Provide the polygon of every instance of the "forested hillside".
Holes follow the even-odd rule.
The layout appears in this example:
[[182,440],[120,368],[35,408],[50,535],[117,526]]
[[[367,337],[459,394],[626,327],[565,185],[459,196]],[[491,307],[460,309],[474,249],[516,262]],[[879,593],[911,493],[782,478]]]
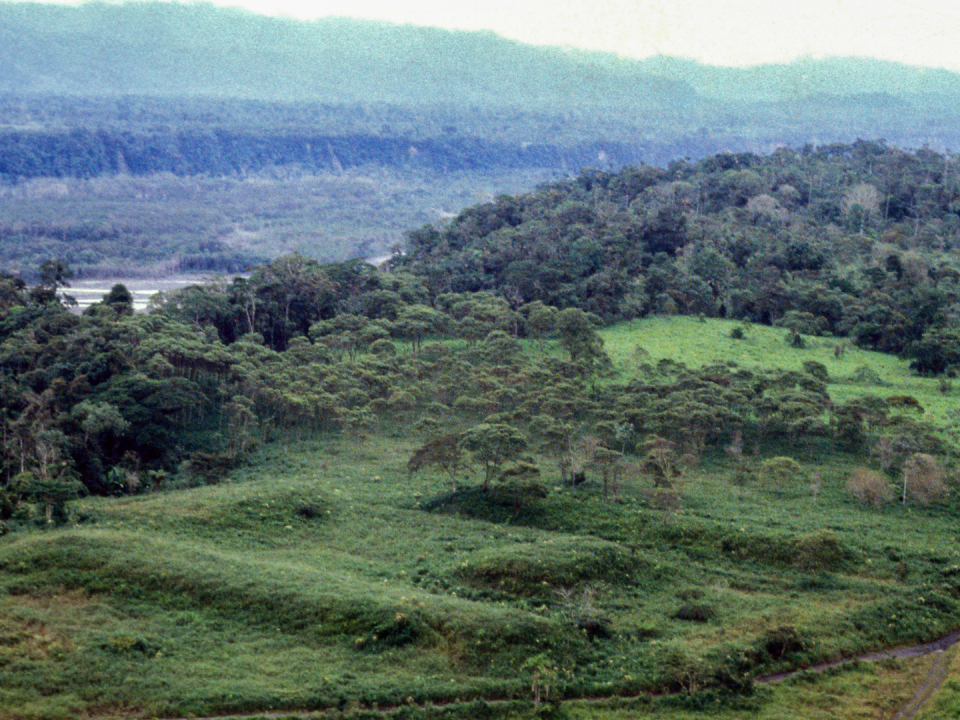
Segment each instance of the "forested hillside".
[[235,272],[294,251],[325,262],[389,253],[405,229],[452,214],[501,192],[515,193],[593,167],[605,172],[640,163],[660,167],[722,153],[770,154],[779,147],[799,148],[878,139],[903,150],[958,148],[957,77],[951,73],[866,60],[836,58],[746,69],[711,68],[673,57],[637,61],[595,53],[526,46],[488,34],[455,32],[337,19],[307,23],[198,4],[159,3],[87,4],[75,7],[6,2],[0,10],[0,191],[0,268],[33,281],[43,261],[63,257],[81,276],[154,275],[198,271]]
[[[41,475],[56,467],[97,493],[106,487],[107,476],[130,457],[146,470],[172,472],[195,451],[229,465],[254,428],[333,429],[362,434],[384,416],[437,424],[496,416],[495,424],[566,423],[570,416],[643,435],[657,427],[675,443],[699,437],[692,449],[699,456],[709,442],[729,442],[732,431],[765,437],[778,426],[792,444],[803,433],[824,434],[821,415],[829,409],[841,442],[862,445],[866,410],[843,409],[829,398],[820,378],[797,374],[764,380],[719,367],[703,378],[661,387],[663,407],[651,416],[635,414],[650,403],[649,386],[619,386],[609,398],[600,394],[610,364],[595,332],[602,323],[679,314],[780,326],[798,348],[806,337],[829,336],[840,354],[846,344],[906,356],[919,374],[942,377],[945,388],[960,365],[960,340],[953,326],[958,312],[958,168],[951,158],[926,151],[911,154],[864,142],[769,155],[721,155],[664,169],[642,167],[607,173],[591,170],[574,179],[467,209],[450,222],[409,232],[407,249],[385,274],[360,261],[325,265],[296,254],[256,268],[248,278],[220,281],[157,297],[151,315],[133,317],[124,287],[77,318],[55,301],[70,273],[61,263],[45,263],[45,280],[28,292],[17,278],[7,277],[2,362],[7,371],[10,473],[26,470],[26,461],[55,437]],[[527,364],[521,339],[542,341],[555,334],[565,356]],[[703,427],[693,433],[685,402],[704,409]],[[208,428],[214,419],[219,440],[201,433],[186,447],[187,428]],[[478,362],[492,375],[463,384]],[[790,417],[770,392],[793,397]],[[102,414],[106,424],[95,432],[82,429]],[[435,339],[467,344],[457,354]]]
[[723,154],[694,163],[674,162],[667,168],[629,168],[619,172],[586,172],[575,180],[518,197],[502,196],[496,202],[468,209],[447,226],[428,226],[409,234],[408,251],[394,264],[424,278],[432,293],[494,291],[517,305],[537,301],[561,307],[577,307],[611,321],[664,313],[696,314],[778,324],[805,333],[850,337],[864,347],[915,356],[923,372],[939,372],[954,361],[929,355],[928,332],[943,347],[953,348],[949,327],[957,316],[957,246],[960,239],[960,169],[955,158],[925,150],[911,153],[863,141],[854,144],[778,151],[771,155]]
[[[243,100],[275,104],[243,118],[245,127],[281,126],[279,115],[299,115],[316,135],[393,135],[401,125],[412,124],[421,137],[437,137],[436,129],[428,130],[440,110],[443,139],[471,138],[536,144],[546,138],[590,142],[604,140],[642,150],[645,162],[659,164],[681,156],[699,157],[725,150],[767,150],[777,146],[881,138],[902,147],[956,147],[957,77],[953,73],[861,59],[832,58],[742,69],[708,67],[684,59],[659,57],[638,61],[600,53],[527,46],[485,33],[468,33],[331,18],[308,23],[199,4],[145,3],[87,4],[77,7],[9,3],[0,8],[0,31],[6,39],[0,58],[0,91],[23,102],[52,97],[54,107],[65,99],[141,98]],[[31,109],[25,114],[6,104],[3,121],[12,130],[44,130],[46,117],[57,131],[78,127],[75,112]],[[332,106],[374,121],[362,130],[334,126],[323,117]],[[208,126],[231,125],[239,110],[209,107],[203,117]],[[144,112],[135,107],[120,114],[126,130],[137,129]],[[164,117],[149,130],[180,129],[183,118]],[[279,103],[300,105],[296,110],[276,110]],[[103,122],[97,111],[86,121]]]

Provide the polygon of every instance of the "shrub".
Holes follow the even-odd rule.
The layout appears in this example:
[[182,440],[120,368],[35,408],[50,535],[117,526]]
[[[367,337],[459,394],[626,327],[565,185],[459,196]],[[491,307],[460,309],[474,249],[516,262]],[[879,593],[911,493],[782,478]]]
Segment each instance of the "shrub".
[[657,436],[652,436],[643,443],[646,454],[641,463],[641,468],[643,472],[651,476],[657,488],[671,488],[672,480],[680,475],[680,471],[678,467],[678,459],[674,442]]
[[805,372],[823,382],[829,382],[829,374],[826,366],[819,362],[807,360],[803,364],[804,373]]
[[943,498],[946,492],[944,467],[933,456],[923,453],[914,453],[907,458],[903,468],[904,503],[908,495],[921,504],[926,505]]
[[846,482],[847,491],[863,504],[878,508],[892,500],[893,496],[893,489],[885,477],[876,472],[864,467],[856,467],[851,472]]
[[369,633],[357,638],[355,642],[356,649],[371,652],[380,652],[389,648],[400,647],[416,642],[420,638],[429,633],[429,628],[424,619],[416,615],[412,617],[407,613],[396,612],[394,617],[379,624]]
[[719,547],[722,553],[741,560],[750,560],[783,567],[789,566],[793,558],[794,549],[792,544],[785,538],[781,536],[768,536],[740,531],[728,533],[721,538]]
[[850,552],[832,531],[817,531],[799,536],[792,542],[793,558],[793,564],[803,569],[810,570],[837,570],[843,568],[850,556]]
[[234,467],[235,458],[226,453],[214,453],[194,452],[179,467],[180,472],[197,482],[208,484],[217,484],[223,481]]
[[787,311],[781,319],[776,324],[779,326],[787,328],[794,335],[801,333],[809,335],[817,335],[821,334],[821,329],[818,325],[815,318],[812,313],[800,311]]
[[876,371],[867,365],[859,365],[850,376],[850,380],[857,383],[881,386],[888,385]]
[[809,647],[809,642],[794,626],[780,626],[769,630],[759,638],[756,646],[757,654],[774,660],[780,660],[787,656],[806,651]]
[[612,584],[629,585],[637,581],[638,576],[648,580],[656,574],[652,564],[643,554],[625,550],[614,543],[598,540],[577,539],[545,545],[529,543],[519,544],[513,547],[478,551],[463,561],[455,572],[457,577],[468,584],[481,587],[485,586],[513,594],[533,596],[560,588],[578,587],[585,583],[600,581]]
[[674,613],[673,617],[679,620],[697,622],[706,622],[712,619],[716,616],[716,611],[712,606],[704,603],[685,603]]
[[642,493],[646,499],[651,509],[663,512],[665,523],[668,515],[683,510],[683,500],[681,495],[676,491],[664,488],[645,489]]
[[802,349],[806,347],[806,342],[801,334],[793,330],[790,330],[785,337],[785,342],[791,347],[799,349]]
[[323,518],[326,516],[326,509],[321,505],[314,503],[306,503],[299,505],[296,509],[296,514],[301,517],[308,520]]
[[779,490],[787,489],[801,474],[802,468],[797,461],[788,457],[778,456],[763,461],[760,466],[759,473],[759,478],[761,485],[768,489]]
[[106,652],[119,655],[139,655],[150,658],[155,657],[159,654],[160,650],[159,646],[154,641],[123,634],[117,634],[103,640],[99,645],[100,649]]

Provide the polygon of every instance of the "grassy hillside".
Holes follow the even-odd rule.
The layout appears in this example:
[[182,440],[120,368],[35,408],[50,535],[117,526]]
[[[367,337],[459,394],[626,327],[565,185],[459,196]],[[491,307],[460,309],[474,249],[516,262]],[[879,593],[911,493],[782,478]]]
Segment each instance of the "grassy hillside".
[[[154,717],[326,709],[335,717],[523,717],[799,718],[888,716],[907,703],[926,678],[930,658],[856,664],[767,686],[753,681],[765,673],[932,639],[960,626],[960,546],[946,529],[957,519],[955,488],[940,502],[873,509],[856,503],[844,487],[850,467],[864,459],[788,446],[770,451],[794,456],[802,469],[785,485],[743,478],[721,453],[707,454],[701,466],[684,470],[668,503],[647,474],[629,478],[615,503],[606,500],[596,479],[571,490],[543,462],[545,495],[519,504],[507,493],[478,491],[478,474],[453,494],[443,473],[407,473],[407,458],[422,439],[406,427],[383,425],[365,442],[325,438],[268,444],[223,484],[118,498],[88,498],[74,502],[71,525],[58,529],[33,528],[21,520],[0,544],[0,718]],[[666,357],[692,365],[733,358],[744,366],[789,367],[813,359],[830,367],[830,392],[876,393],[876,376],[890,394],[913,392],[941,420],[928,385],[909,382],[903,363],[852,350],[831,366],[832,349],[811,341],[805,350],[788,349],[779,330],[750,326],[743,341],[729,339],[730,323],[672,318],[623,324],[605,331],[606,345],[624,376]],[[872,371],[873,384],[848,380],[862,365]],[[947,710],[956,701],[950,684],[936,700]],[[532,705],[536,689],[544,700],[547,684],[555,704]],[[823,478],[815,494],[809,487],[814,470]]]
[[[918,400],[923,418],[945,428],[956,427],[958,420],[955,413],[957,392],[949,381],[945,387],[939,378],[918,376],[909,369],[909,363],[892,355],[862,349],[842,338],[806,336],[804,348],[793,348],[784,340],[788,332],[783,328],[718,320],[703,321],[689,316],[661,316],[619,324],[604,331],[605,348],[621,372],[627,376],[664,358],[676,360],[694,368],[720,363],[733,362],[746,369],[777,368],[800,371],[804,363],[812,361],[824,364],[829,374],[829,395],[836,403],[868,394],[881,396],[910,395]],[[736,327],[743,329],[745,338],[733,339],[730,335]],[[842,355],[835,354],[838,344],[843,350]]]

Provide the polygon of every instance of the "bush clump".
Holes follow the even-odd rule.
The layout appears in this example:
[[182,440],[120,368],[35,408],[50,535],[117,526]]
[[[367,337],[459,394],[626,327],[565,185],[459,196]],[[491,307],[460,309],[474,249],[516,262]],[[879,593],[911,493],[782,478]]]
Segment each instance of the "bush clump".
[[760,466],[758,475],[760,483],[764,488],[777,491],[783,491],[789,489],[795,484],[802,471],[801,465],[794,458],[778,456],[763,461]]
[[751,560],[766,563],[777,566],[788,566],[793,556],[793,547],[787,538],[775,536],[769,536],[746,532],[732,532],[720,538],[720,549],[723,554],[742,560]]
[[716,616],[716,611],[711,605],[704,603],[693,602],[682,605],[674,614],[673,617],[679,620],[695,622],[707,622]]
[[810,649],[810,643],[795,627],[788,625],[768,629],[758,640],[756,646],[756,654],[761,662],[766,659],[773,660],[781,660],[787,656],[804,652]]
[[586,582],[601,581],[613,584],[632,584],[641,570],[651,570],[649,561],[640,554],[628,552],[611,542],[578,540],[545,546],[541,544],[524,544],[505,550],[501,548],[495,552],[480,551],[460,565],[455,574],[462,580],[520,595],[540,595],[546,590],[574,587]]
[[846,482],[846,489],[858,502],[875,508],[879,508],[893,500],[894,491],[887,479],[882,475],[863,466],[852,469]]
[[923,505],[928,505],[943,498],[946,494],[945,473],[943,467],[937,459],[927,453],[914,453],[908,457],[903,466],[903,475],[904,491],[906,495]]
[[422,618],[412,617],[408,613],[397,612],[393,618],[376,626],[371,632],[356,639],[355,646],[358,650],[373,652],[380,652],[389,648],[398,648],[413,643],[429,632],[429,628]]
[[829,571],[842,569],[852,557],[852,553],[832,531],[817,531],[799,536],[792,543],[794,565],[805,570]]

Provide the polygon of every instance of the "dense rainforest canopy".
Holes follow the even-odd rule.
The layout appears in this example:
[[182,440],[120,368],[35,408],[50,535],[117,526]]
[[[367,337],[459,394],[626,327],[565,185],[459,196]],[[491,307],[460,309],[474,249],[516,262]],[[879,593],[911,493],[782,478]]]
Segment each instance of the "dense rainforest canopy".
[[[675,161],[668,168],[638,167],[615,172],[586,171],[576,179],[518,197],[502,196],[495,202],[468,209],[446,226],[428,226],[409,233],[407,250],[393,264],[422,278],[432,293],[492,291],[516,307],[535,301],[559,307],[576,307],[611,321],[662,313],[700,314],[784,325],[800,332],[850,337],[864,347],[898,353],[917,353],[926,334],[946,327],[957,312],[956,250],[960,237],[960,166],[956,158],[928,151],[902,152],[877,141],[778,151],[766,157],[748,153],[713,156],[695,163]],[[943,372],[944,361],[918,360],[921,371]]]
[[578,178],[472,208],[447,223],[409,232],[407,247],[386,273],[360,261],[325,265],[295,254],[258,267],[249,276],[192,286],[154,299],[150,313],[133,315],[129,292],[120,285],[80,316],[67,309],[70,268],[50,260],[33,289],[11,275],[0,283],[0,388],[4,401],[4,472],[14,497],[43,496],[51,503],[79,492],[116,493],[160,485],[174,473],[183,482],[216,480],[254,444],[273,437],[320,431],[364,435],[385,419],[425,434],[456,431],[487,465],[486,480],[530,475],[524,451],[544,441],[564,474],[573,469],[576,441],[586,432],[597,441],[592,462],[604,467],[603,452],[644,452],[668,484],[672,452],[695,458],[715,444],[828,442],[858,453],[882,434],[903,451],[940,447],[930,428],[914,419],[909,404],[870,399],[836,404],[828,395],[823,368],[809,366],[802,372],[745,370],[734,363],[694,371],[665,361],[630,378],[613,378],[597,330],[600,324],[649,315],[692,314],[783,326],[792,343],[811,335],[833,335],[838,342],[909,356],[919,373],[952,375],[960,364],[956,248],[960,226],[960,169],[953,158],[926,151],[907,153],[873,142],[846,146],[712,157],[699,162],[581,174]]

